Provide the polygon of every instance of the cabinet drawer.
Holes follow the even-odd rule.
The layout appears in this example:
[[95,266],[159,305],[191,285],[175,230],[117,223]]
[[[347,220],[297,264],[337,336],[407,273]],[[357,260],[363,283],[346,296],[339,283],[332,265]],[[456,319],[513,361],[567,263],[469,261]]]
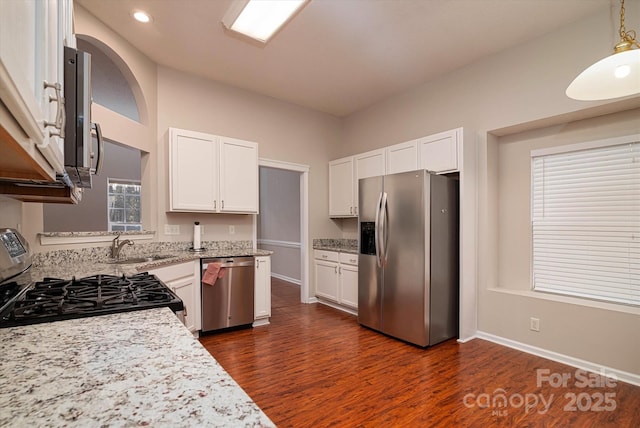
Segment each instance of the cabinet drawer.
[[314,255],[315,259],[329,261],[338,262],[339,257],[339,253],[332,251],[320,250],[316,250],[314,251],[315,257]]
[[187,263],[182,263],[158,268],[150,270],[149,273],[156,275],[161,281],[165,282],[174,280],[186,277],[194,277],[194,262],[185,262]]
[[358,256],[357,254],[345,253],[339,253],[339,260],[341,264],[345,264],[357,266],[358,264]]

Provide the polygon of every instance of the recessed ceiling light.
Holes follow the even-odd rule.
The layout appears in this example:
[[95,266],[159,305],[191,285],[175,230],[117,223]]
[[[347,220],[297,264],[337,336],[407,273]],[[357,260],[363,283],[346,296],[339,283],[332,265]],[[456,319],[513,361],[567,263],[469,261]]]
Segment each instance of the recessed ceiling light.
[[261,42],[265,43],[294,16],[301,8],[311,0],[235,0],[232,5],[223,18],[222,22],[225,27],[230,30],[244,35]]
[[134,11],[132,15],[136,20],[143,23],[147,23],[151,21],[151,16],[145,12],[143,11]]

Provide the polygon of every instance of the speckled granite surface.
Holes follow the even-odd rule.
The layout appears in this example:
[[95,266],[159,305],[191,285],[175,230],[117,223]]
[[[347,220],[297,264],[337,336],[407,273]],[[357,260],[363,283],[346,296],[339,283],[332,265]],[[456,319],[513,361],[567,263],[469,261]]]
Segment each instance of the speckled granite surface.
[[155,234],[155,231],[150,231],[146,230],[140,231],[133,231],[94,231],[86,232],[88,231],[80,232],[40,232],[39,235],[47,237],[75,237],[98,236],[112,236],[114,237],[120,235],[125,236],[136,235],[140,235]]
[[131,264],[117,264],[109,263],[110,247],[90,247],[81,249],[57,250],[34,254],[31,275],[32,281],[39,281],[46,276],[56,278],[69,279],[74,276],[83,277],[98,274],[123,275],[129,275],[168,265],[195,260],[206,257],[229,257],[249,255],[256,256],[264,256],[272,254],[271,250],[253,250],[251,241],[206,241],[201,244],[208,250],[200,252],[189,251],[190,242],[164,242],[136,243],[131,246],[124,246],[121,254],[123,258],[156,255],[169,256],[161,260],[150,262]]
[[313,239],[313,248],[322,250],[333,251],[356,254],[358,253],[358,241],[354,239]]
[[168,308],[163,308],[12,328],[0,329],[0,378],[0,426],[25,427],[97,427],[101,426],[118,427],[148,426],[159,427],[266,427],[275,426],[250,398],[188,331]]

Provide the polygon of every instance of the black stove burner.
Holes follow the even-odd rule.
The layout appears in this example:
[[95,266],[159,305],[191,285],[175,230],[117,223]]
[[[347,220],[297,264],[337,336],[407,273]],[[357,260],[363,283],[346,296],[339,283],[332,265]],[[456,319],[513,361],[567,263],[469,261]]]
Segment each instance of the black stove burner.
[[96,275],[78,279],[65,280],[53,278],[45,278],[28,289],[21,298],[15,301],[13,308],[0,322],[0,327],[3,327],[61,320],[168,306],[175,312],[183,309],[183,303],[168,287],[153,275],[145,272],[130,276]]

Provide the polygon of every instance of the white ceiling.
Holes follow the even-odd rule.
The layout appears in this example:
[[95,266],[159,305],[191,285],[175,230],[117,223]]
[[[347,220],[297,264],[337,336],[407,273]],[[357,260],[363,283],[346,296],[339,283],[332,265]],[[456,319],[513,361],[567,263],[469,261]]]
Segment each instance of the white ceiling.
[[[534,38],[567,24],[612,7],[610,0],[313,0],[263,48],[226,34],[220,22],[232,0],[75,0],[154,61],[160,64],[338,116],[344,116],[489,55]],[[130,16],[133,9],[142,9],[151,14],[154,20],[149,24],[137,23]],[[612,5],[617,14],[617,2]]]

